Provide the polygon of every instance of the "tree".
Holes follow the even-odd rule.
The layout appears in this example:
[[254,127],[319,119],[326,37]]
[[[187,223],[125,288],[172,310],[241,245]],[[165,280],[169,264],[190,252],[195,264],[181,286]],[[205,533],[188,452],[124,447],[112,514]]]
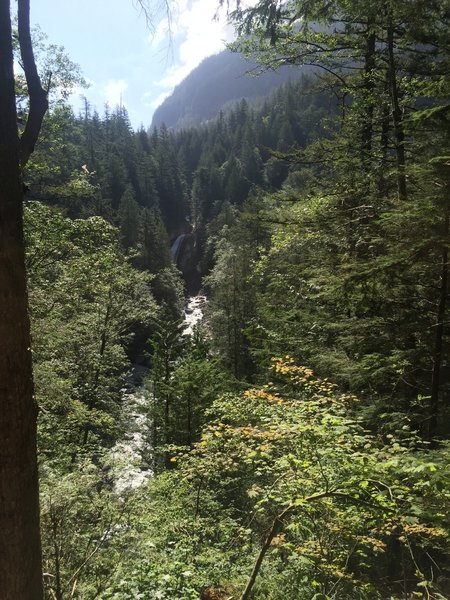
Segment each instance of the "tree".
[[140,211],[133,192],[133,191],[129,185],[125,190],[121,198],[118,211],[120,231],[123,245],[127,251],[136,245],[139,238],[140,215]]
[[272,368],[262,386],[219,396],[208,409],[209,420],[198,442],[187,452],[180,448],[170,461],[173,468],[149,481],[134,517],[138,521],[137,536],[118,567],[116,577],[104,598],[150,597],[183,600],[226,598],[265,600],[305,600],[318,599],[372,600],[428,597],[437,600],[448,596],[448,485],[448,447],[437,450],[424,449],[416,435],[408,428],[395,438],[367,432],[357,415],[358,397],[339,393],[334,383],[317,378],[309,368],[297,365],[292,358],[285,356],[272,359]]
[[215,249],[215,264],[211,272],[204,280],[205,284],[211,291],[211,298],[207,312],[212,331],[212,347],[220,355],[223,366],[238,379],[246,376],[251,370],[251,364],[248,353],[248,342],[244,329],[252,313],[252,290],[248,282],[256,252],[250,242],[247,230],[240,223],[231,228],[225,225],[219,234]]
[[18,0],[18,31],[21,54],[30,98],[29,112],[23,135],[18,139],[14,79],[12,33],[9,0],[0,2],[0,259],[0,338],[2,346],[0,361],[0,399],[1,405],[0,428],[0,529],[2,533],[0,541],[0,589],[5,600],[40,600],[42,596],[42,579],[39,522],[38,480],[36,450],[36,425],[37,409],[33,394],[30,329],[28,315],[22,217],[22,188],[20,167],[25,165],[34,147],[43,117],[47,108],[47,94],[42,88],[33,57],[29,24],[29,0]]
[[159,133],[155,131],[151,139],[156,165],[156,185],[159,202],[159,208],[169,235],[171,238],[186,227],[185,219],[187,212],[187,205],[186,188],[179,161],[176,155],[172,136],[165,126],[162,126]]
[[[445,406],[448,335],[448,200],[448,168],[441,148],[448,146],[448,36],[449,2],[386,2],[381,6],[361,0],[324,2],[262,0],[249,8],[243,6],[235,13],[243,35],[236,45],[250,54],[256,54],[265,68],[285,64],[314,65],[315,84],[340,98],[342,114],[325,136],[303,149],[289,148],[280,143],[285,159],[308,166],[307,181],[300,169],[287,178],[286,194],[277,198],[290,208],[277,217],[280,221],[261,272],[266,279],[253,328],[253,341],[271,347],[266,356],[292,339],[291,351],[343,385],[356,389],[371,403],[379,426],[378,413],[409,414],[427,436],[443,435]],[[290,119],[278,127],[289,132]]]
[[[153,398],[152,418],[153,424],[153,447],[173,443],[173,431],[170,426],[173,397],[170,382],[174,364],[176,360],[181,354],[186,341],[182,335],[183,323],[178,319],[173,320],[167,308],[164,317],[157,322],[157,329],[152,339],[151,374],[151,383]],[[155,466],[157,461],[155,457]]]
[[34,149],[48,104],[48,90],[43,89],[34,58],[30,29],[30,0],[17,0],[18,39],[29,99],[29,107],[23,132],[18,138],[13,60],[13,38],[10,0],[1,0],[0,5],[0,315],[0,339],[2,345],[0,355],[0,400],[1,406],[0,429],[0,529],[2,533],[0,543],[0,587],[3,600],[40,600],[43,595],[39,525],[38,479],[36,449],[36,425],[37,409],[33,394],[30,328],[29,324],[24,251],[22,206],[23,192],[21,173]]

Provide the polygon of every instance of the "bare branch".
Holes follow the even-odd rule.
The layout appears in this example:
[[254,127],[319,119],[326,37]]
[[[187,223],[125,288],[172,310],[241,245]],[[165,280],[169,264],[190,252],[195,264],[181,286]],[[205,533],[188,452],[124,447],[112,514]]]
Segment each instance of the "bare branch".
[[133,0],[133,2],[140,10],[145,17],[147,26],[150,31],[154,34],[159,20],[159,17],[162,13],[167,23],[167,29],[171,38],[172,26],[172,12],[170,0],[161,0],[158,2],[149,2],[149,0]]
[[166,28],[165,32],[168,37],[168,47],[167,45],[168,54],[172,54],[173,25],[173,12],[171,2],[170,0],[161,0],[157,1],[145,0],[133,0],[133,4],[138,8],[145,18],[147,27],[153,36],[156,34],[158,25],[161,21],[166,21]]
[[362,499],[356,497],[348,493],[342,492],[338,490],[325,490],[325,491],[305,497],[302,504],[292,504],[288,506],[279,514],[275,518],[269,533],[258,555],[253,568],[245,589],[241,596],[240,600],[248,600],[255,582],[264,558],[271,545],[274,538],[282,529],[286,520],[303,506],[326,498],[336,498],[341,499],[358,504],[362,504],[370,507],[376,509],[378,506]]

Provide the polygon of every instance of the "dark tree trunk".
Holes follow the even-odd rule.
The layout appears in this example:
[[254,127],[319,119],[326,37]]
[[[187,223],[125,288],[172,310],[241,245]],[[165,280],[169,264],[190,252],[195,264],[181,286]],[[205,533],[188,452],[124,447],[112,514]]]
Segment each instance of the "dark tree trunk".
[[282,529],[283,525],[283,521],[292,511],[292,507],[288,507],[279,515],[275,518],[270,531],[258,555],[244,591],[241,596],[240,600],[247,600],[249,599],[264,558],[271,546],[272,542],[275,537]]
[[387,30],[388,61],[389,67],[389,84],[392,107],[392,116],[394,128],[395,141],[397,164],[397,178],[398,194],[401,201],[407,199],[406,166],[405,137],[403,123],[403,117],[400,102],[400,97],[397,79],[394,40],[394,28],[391,23]]
[[189,390],[187,397],[187,445],[192,449],[193,445],[193,441],[192,418],[192,400],[190,391]]
[[43,596],[39,528],[38,481],[36,451],[36,420],[37,412],[33,392],[29,321],[28,316],[22,216],[22,189],[19,162],[19,144],[17,132],[10,12],[10,0],[0,0],[0,345],[0,399],[1,403],[0,418],[0,593],[2,600],[41,600]]
[[[89,413],[94,409],[96,403],[101,371],[101,365],[105,353],[108,340],[108,330],[112,309],[112,301],[113,291],[111,287],[108,296],[108,303],[105,315],[101,337],[101,342],[98,357],[98,365],[95,372],[91,389],[89,391],[89,396],[86,403]],[[86,446],[89,438],[89,434],[91,430],[91,426],[88,422],[83,428],[82,445]],[[75,453],[72,457],[72,463],[74,462],[76,455]]]
[[[20,140],[19,150],[20,162],[23,168],[33,152],[40,132],[42,121],[48,109],[48,103],[47,92],[42,87],[40,79],[35,62],[32,44],[30,28],[30,0],[19,0],[18,5],[18,28],[21,57],[27,83],[30,106],[25,128]],[[50,80],[47,85],[50,86]]]
[[[381,197],[387,194],[387,180],[386,173],[388,170],[388,157],[390,121],[390,108],[388,100],[384,100],[381,109],[381,124],[380,143],[381,157],[380,172],[378,182],[378,193]],[[384,94],[387,98],[389,95],[389,72],[386,72],[384,87]]]

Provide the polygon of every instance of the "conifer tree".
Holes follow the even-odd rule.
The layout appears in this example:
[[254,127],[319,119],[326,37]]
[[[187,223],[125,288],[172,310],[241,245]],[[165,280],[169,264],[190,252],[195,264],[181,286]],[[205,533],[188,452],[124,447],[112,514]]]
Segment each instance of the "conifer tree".
[[121,198],[119,206],[118,212],[122,242],[124,246],[127,250],[137,245],[137,243],[140,237],[140,210],[136,200],[131,186],[127,186]]

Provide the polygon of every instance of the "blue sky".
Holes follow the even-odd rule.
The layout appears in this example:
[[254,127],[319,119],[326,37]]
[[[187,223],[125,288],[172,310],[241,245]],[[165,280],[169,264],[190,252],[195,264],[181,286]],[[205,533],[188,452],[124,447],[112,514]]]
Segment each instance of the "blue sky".
[[225,40],[230,41],[232,37],[232,29],[226,25],[225,13],[218,22],[213,19],[218,3],[214,0],[179,0],[174,5],[171,24],[171,39],[168,34],[168,23],[162,8],[163,0],[155,0],[152,4],[161,10],[155,10],[153,31],[149,28],[136,0],[31,0],[31,24],[38,24],[48,37],[48,42],[63,45],[72,61],[78,63],[90,87],[75,94],[72,101],[77,111],[80,105],[80,92],[102,113],[106,101],[113,108],[121,100],[128,111],[133,127],[149,126],[155,109],[182,79],[206,57],[223,49]]

